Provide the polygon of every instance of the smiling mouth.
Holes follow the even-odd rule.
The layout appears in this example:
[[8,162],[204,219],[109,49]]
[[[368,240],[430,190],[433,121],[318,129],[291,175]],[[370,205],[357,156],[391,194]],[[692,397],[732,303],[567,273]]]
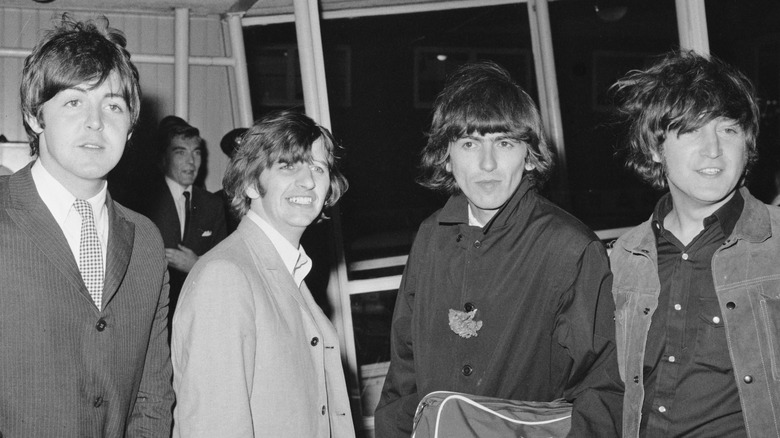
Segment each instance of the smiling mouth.
[[304,196],[295,196],[297,197],[293,197],[287,198],[290,203],[301,205],[310,205],[314,202],[312,197]]
[[724,170],[717,168],[703,168],[705,169],[701,169],[697,170],[697,172],[706,176],[714,176],[719,174]]
[[82,148],[91,149],[103,149],[103,147],[99,145],[95,144],[88,143],[86,144],[82,144],[81,146]]

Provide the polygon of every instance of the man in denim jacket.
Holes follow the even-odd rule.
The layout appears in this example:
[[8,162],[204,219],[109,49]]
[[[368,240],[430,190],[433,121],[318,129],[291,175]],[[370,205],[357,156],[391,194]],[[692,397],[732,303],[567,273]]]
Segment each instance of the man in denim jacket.
[[620,371],[625,383],[623,436],[740,436],[761,437],[780,436],[780,210],[757,201],[743,185],[748,170],[757,159],[758,110],[751,83],[742,73],[718,60],[689,52],[674,52],[645,71],[632,71],[614,85],[620,111],[630,124],[627,142],[627,166],[656,188],[670,190],[659,201],[651,218],[620,238],[611,252]]

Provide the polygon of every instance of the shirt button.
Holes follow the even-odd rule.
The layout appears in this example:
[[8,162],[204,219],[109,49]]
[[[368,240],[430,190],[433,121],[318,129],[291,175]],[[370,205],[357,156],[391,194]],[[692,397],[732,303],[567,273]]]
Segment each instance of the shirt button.
[[102,404],[103,402],[103,398],[99,396],[94,399],[93,405],[95,408],[99,408]]
[[720,323],[721,319],[717,316],[716,316],[712,318],[712,322],[716,324]]
[[664,413],[666,412],[666,408],[664,406],[660,406],[658,409],[659,412]]
[[748,384],[752,383],[753,381],[753,377],[750,375],[746,375],[743,379],[744,382]]
[[682,259],[687,261],[689,258],[689,257],[687,253],[683,253],[682,255]]
[[674,307],[674,309],[678,311],[682,309],[682,306],[679,304],[675,304]]
[[318,345],[319,341],[320,340],[316,337],[313,337],[310,342],[312,346],[314,346]]
[[473,303],[469,302],[467,302],[464,306],[464,308],[466,312],[470,312],[474,310],[475,306]]
[[668,361],[672,363],[674,363],[676,360],[675,356],[669,356]]
[[480,248],[481,246],[481,242],[478,240],[474,242],[474,247],[476,248]]
[[326,407],[324,404],[321,409],[321,414],[324,415],[325,415],[326,411]]
[[465,376],[470,376],[473,372],[473,367],[467,364],[462,367],[462,374]]
[[96,329],[100,332],[104,331],[107,325],[106,321],[102,318],[97,322],[96,327]]

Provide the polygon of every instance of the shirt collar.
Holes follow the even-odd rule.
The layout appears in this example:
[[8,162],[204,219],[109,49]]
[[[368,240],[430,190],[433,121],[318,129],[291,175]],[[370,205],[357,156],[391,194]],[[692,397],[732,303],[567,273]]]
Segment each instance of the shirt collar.
[[165,181],[174,199],[178,199],[182,196],[183,192],[187,191],[192,192],[192,185],[187,186],[185,187],[180,184],[167,176],[165,176]]
[[[742,213],[744,206],[744,199],[739,190],[735,190],[734,194],[731,199],[723,205],[711,215],[705,218],[703,222],[704,228],[706,228],[717,222],[720,226],[722,231],[725,236],[730,236],[734,229]],[[673,206],[671,193],[666,193],[658,202],[655,207],[652,219],[652,228],[658,236],[663,229],[663,220],[671,211]]]
[[310,272],[312,265],[310,260],[302,246],[296,248],[271,225],[261,217],[251,210],[246,213],[247,217],[257,224],[269,239],[280,256],[287,270],[293,277],[299,287],[306,276]]
[[[528,177],[524,177],[516,190],[507,201],[483,227],[483,233],[487,233],[493,227],[500,228],[510,222],[516,220],[516,213],[529,191],[534,190],[534,184]],[[467,197],[461,192],[449,198],[437,216],[438,222],[442,224],[450,224],[467,223],[471,225],[469,215],[471,213],[467,206],[469,205]]]
[[[63,225],[69,213],[73,206],[76,197],[45,169],[39,159],[33,165],[31,169],[31,175],[35,184],[38,193],[44,203],[50,211],[59,225]],[[100,218],[104,214],[107,194],[107,182],[104,182],[102,189],[94,196],[86,200],[92,205],[94,218]]]

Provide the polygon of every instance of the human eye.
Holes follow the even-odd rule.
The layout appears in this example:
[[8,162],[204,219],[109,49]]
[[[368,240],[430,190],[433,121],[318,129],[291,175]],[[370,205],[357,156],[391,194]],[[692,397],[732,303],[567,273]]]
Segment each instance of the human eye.
[[278,168],[281,170],[293,170],[297,167],[296,163],[292,163],[284,162],[280,161],[278,164]]
[[514,141],[509,139],[503,139],[498,142],[500,147],[505,148],[511,148],[517,145],[518,144]]
[[115,103],[110,103],[107,105],[108,109],[112,112],[119,113],[124,113],[125,111],[125,107],[123,104]]
[[325,173],[325,168],[321,165],[314,163],[313,163],[309,165],[311,171],[321,174]]
[[79,106],[81,102],[77,99],[69,99],[65,101],[64,104],[65,107],[74,108]]
[[476,146],[475,142],[471,139],[467,138],[463,138],[458,140],[456,144],[462,148],[467,149],[471,149],[475,147]]

